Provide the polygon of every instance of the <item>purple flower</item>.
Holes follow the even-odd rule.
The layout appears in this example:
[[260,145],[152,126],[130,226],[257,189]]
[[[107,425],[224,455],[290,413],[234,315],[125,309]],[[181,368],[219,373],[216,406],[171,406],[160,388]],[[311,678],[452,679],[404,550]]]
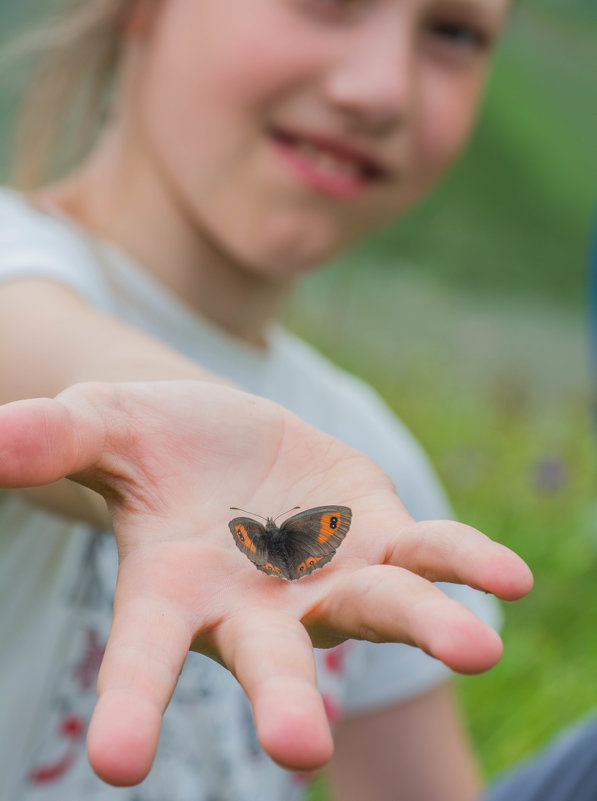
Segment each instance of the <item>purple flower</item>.
[[547,493],[559,491],[567,481],[569,474],[569,468],[567,464],[561,457],[552,455],[546,455],[536,460],[532,467],[532,484],[536,490]]

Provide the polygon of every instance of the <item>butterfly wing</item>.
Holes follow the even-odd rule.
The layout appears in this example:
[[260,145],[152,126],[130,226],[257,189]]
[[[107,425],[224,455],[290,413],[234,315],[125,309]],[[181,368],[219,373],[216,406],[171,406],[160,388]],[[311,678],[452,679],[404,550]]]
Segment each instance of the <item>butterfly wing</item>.
[[267,574],[283,577],[283,574],[279,567],[272,563],[267,549],[267,536],[264,525],[247,517],[238,517],[229,522],[229,527],[237,546],[259,570]]
[[349,530],[352,514],[351,509],[344,506],[323,506],[307,510],[291,517],[282,524],[280,528],[287,536],[286,547],[291,561],[292,579],[297,579],[314,571],[330,561]]
[[267,548],[267,539],[264,526],[258,522],[246,517],[237,517],[230,521],[229,527],[237,546],[252,562],[258,566],[267,563],[268,559]]

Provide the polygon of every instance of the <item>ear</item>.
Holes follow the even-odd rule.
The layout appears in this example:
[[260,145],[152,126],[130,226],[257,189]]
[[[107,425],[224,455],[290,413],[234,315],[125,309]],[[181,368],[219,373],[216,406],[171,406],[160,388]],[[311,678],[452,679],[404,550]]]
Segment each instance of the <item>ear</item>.
[[158,7],[167,0],[129,0],[128,7],[123,17],[121,28],[122,35],[126,38],[134,38],[138,36],[142,36],[148,32],[158,11]]

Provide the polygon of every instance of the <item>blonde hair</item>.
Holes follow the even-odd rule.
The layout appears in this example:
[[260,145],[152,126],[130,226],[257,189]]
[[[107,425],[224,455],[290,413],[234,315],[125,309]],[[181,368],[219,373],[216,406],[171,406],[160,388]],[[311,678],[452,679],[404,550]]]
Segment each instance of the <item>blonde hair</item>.
[[30,73],[13,128],[14,136],[10,179],[15,185],[26,190],[36,187],[59,171],[67,169],[84,156],[93,143],[106,114],[110,92],[119,63],[122,23],[134,0],[67,0],[53,17],[41,23],[34,29],[23,34],[9,47],[2,60],[11,63],[17,59],[33,56],[36,64]]

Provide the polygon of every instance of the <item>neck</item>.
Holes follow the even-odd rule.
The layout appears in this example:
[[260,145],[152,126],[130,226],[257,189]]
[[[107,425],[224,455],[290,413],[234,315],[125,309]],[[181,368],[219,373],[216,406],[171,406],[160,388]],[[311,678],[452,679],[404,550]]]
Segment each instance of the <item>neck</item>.
[[265,346],[267,327],[277,315],[288,294],[289,282],[264,276],[225,253],[173,192],[167,192],[157,176],[137,163],[131,164],[125,160],[121,142],[108,131],[97,149],[83,166],[63,181],[40,191],[39,196],[56,204],[95,235],[110,240],[122,248],[145,269],[204,317],[234,336],[259,347]]

